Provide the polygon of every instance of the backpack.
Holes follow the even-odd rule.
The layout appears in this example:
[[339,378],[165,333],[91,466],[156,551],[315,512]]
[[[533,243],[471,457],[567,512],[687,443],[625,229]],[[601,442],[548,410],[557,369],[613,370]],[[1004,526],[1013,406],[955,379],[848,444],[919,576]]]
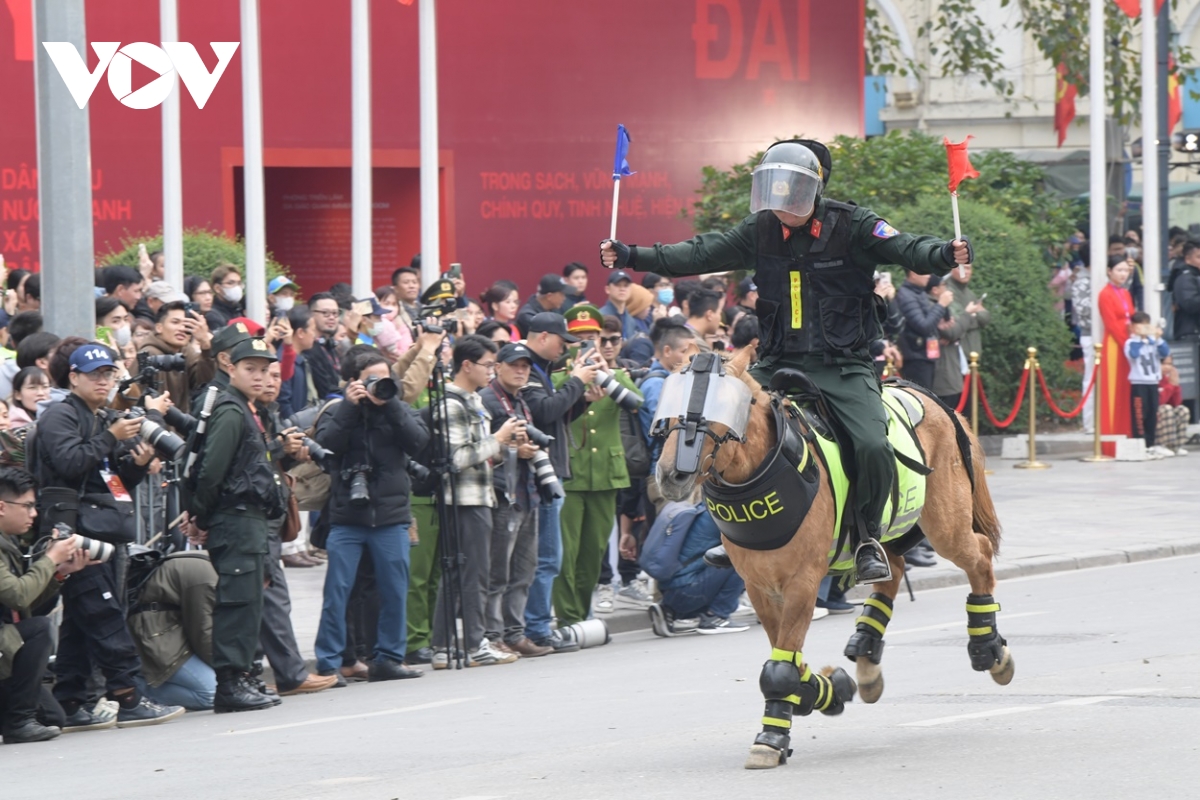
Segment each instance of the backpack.
[[622,409],[620,416],[620,434],[630,478],[634,480],[643,480],[650,476],[653,467],[650,450],[644,437],[638,413]]
[[[288,471],[287,475],[293,479],[291,490],[300,511],[320,511],[325,507],[331,492],[332,477],[313,461],[307,461],[299,464]],[[323,405],[314,419],[311,427],[304,432],[307,437],[315,436],[316,427],[322,415],[342,399],[336,398]]]
[[700,558],[701,554],[681,563],[680,554],[690,528],[700,514],[704,512],[704,503],[668,502],[657,517],[643,546],[638,562],[643,570],[661,584],[669,582],[679,570]]

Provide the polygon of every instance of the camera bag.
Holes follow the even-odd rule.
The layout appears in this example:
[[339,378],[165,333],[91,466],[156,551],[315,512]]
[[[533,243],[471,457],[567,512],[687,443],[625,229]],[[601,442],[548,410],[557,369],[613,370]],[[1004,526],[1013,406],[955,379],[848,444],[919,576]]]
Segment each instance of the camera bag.
[[[292,497],[295,501],[299,511],[321,511],[328,500],[331,490],[331,476],[313,461],[306,461],[292,468],[287,474],[292,480]],[[305,432],[310,438],[315,435],[317,425],[322,415],[329,409],[342,400],[334,399],[324,405],[314,419],[312,427]]]

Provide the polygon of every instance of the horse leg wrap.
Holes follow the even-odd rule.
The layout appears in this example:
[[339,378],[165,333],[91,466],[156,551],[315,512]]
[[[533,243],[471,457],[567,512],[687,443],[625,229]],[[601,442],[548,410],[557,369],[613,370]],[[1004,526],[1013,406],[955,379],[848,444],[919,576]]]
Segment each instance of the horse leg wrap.
[[1000,606],[991,595],[983,595],[969,594],[967,600],[968,632],[969,636],[968,651],[972,667],[975,671],[987,671],[1001,660],[1006,642],[999,634],[996,625],[996,612],[1000,610]]
[[858,657],[864,657],[874,664],[880,664],[884,644],[883,637],[892,616],[893,600],[882,593],[872,593],[864,602],[863,614],[857,618],[856,631],[849,639],[843,654],[852,661],[856,661]]
[[764,663],[760,677],[760,689],[766,699],[763,720],[763,730],[755,739],[755,744],[765,745],[780,751],[780,763],[784,763],[791,752],[789,747],[794,703],[803,686],[797,665],[802,659],[802,654],[798,652],[773,649],[771,659]]

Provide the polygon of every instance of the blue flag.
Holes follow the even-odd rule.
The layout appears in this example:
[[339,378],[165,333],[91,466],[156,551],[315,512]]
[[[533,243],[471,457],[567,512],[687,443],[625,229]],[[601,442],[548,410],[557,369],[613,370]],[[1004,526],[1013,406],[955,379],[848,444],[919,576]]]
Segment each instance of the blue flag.
[[630,137],[624,125],[619,123],[618,127],[616,147],[614,158],[613,174],[612,176],[614,181],[620,180],[621,177],[636,174],[631,170],[627,160],[630,142]]

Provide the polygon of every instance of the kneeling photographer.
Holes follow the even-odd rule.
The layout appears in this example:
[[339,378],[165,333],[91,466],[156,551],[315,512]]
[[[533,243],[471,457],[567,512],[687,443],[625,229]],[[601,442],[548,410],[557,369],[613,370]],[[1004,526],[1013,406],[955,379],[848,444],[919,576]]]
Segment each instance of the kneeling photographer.
[[[27,442],[27,453],[33,457],[30,466],[40,485],[39,502],[43,533],[59,521],[88,537],[123,546],[135,538],[131,492],[144,478],[155,449],[137,438],[147,418],[113,414],[106,406],[110,392],[115,389],[117,368],[112,350],[95,342],[79,345],[68,358],[70,394],[61,402],[52,405],[40,416],[31,448]],[[137,652],[127,630],[119,596],[114,562],[87,566],[62,587],[64,614],[54,669],[56,676],[54,694],[66,713],[68,730],[85,730],[111,726],[111,720],[98,719],[90,710],[89,683],[95,667],[104,675],[108,697],[120,705],[116,723],[120,728],[154,724],[182,715],[183,708],[161,706],[141,696],[137,686],[141,676]],[[147,417],[160,426],[170,397],[146,399]]]
[[352,379],[345,388],[344,400],[327,409],[318,419],[315,441],[331,453],[324,463],[332,479],[327,513],[331,527],[325,547],[328,557],[322,612],[315,647],[318,674],[335,676],[342,665],[347,636],[346,610],[363,552],[371,553],[380,605],[374,655],[367,678],[376,681],[418,677],[423,673],[405,666],[406,602],[409,563],[410,481],[407,465],[410,457],[420,452],[429,443],[429,430],[414,410],[399,398],[400,385],[389,375],[389,362],[380,352],[372,351],[357,355]]
[[34,616],[33,610],[53,600],[65,578],[89,564],[88,553],[78,550],[76,538],[50,539],[44,551],[25,554],[36,517],[35,481],[24,469],[0,468],[0,731],[6,744],[46,741],[61,734],[61,725],[60,713],[45,714],[42,722],[38,719],[42,681],[53,647],[52,621],[48,616]]

